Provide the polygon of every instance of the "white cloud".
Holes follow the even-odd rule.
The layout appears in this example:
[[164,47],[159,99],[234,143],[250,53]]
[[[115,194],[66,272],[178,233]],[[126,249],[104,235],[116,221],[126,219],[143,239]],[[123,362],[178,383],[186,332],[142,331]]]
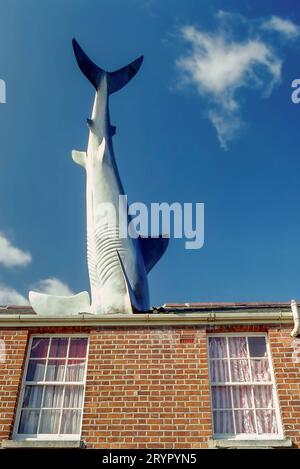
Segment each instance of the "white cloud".
[[217,132],[218,138],[221,146],[225,151],[228,150],[228,142],[231,141],[240,130],[244,124],[239,115],[235,115],[234,113],[228,113],[225,111],[215,110],[211,110],[207,113],[209,118],[215,128]]
[[62,296],[69,296],[74,295],[74,293],[69,287],[69,286],[57,278],[53,277],[55,278],[50,278],[41,280],[31,287],[36,291],[47,294],[51,295]]
[[23,267],[27,266],[32,260],[31,254],[20,249],[12,245],[10,241],[2,234],[0,232],[0,263],[6,267],[22,266]]
[[2,284],[0,284],[0,305],[28,305],[29,303],[28,299],[26,298],[20,293],[16,290],[12,288]]
[[288,19],[284,19],[277,16],[272,16],[271,18],[266,21],[262,24],[262,28],[266,30],[270,30],[275,31],[282,34],[287,38],[289,39],[293,39],[299,36],[300,34],[300,27],[290,20]]
[[209,118],[216,129],[221,146],[225,149],[240,129],[243,123],[239,113],[239,104],[236,93],[239,88],[251,86],[271,91],[274,84],[279,82],[281,75],[281,61],[270,47],[261,39],[248,39],[240,42],[229,40],[225,32],[221,29],[214,34],[206,33],[192,26],[184,26],[181,31],[183,39],[189,44],[190,48],[186,54],[177,59],[176,64],[182,75],[184,85],[191,84],[195,86],[199,94],[208,96],[212,104],[208,113]]

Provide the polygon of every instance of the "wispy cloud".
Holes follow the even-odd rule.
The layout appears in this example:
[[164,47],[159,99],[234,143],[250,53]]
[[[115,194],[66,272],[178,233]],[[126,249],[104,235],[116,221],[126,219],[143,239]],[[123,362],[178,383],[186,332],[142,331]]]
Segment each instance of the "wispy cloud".
[[276,31],[277,32],[282,34],[288,38],[289,39],[293,39],[299,36],[300,34],[300,27],[292,21],[288,19],[284,19],[277,16],[273,16],[267,20],[262,24],[262,28],[266,30]]
[[12,244],[4,235],[0,233],[0,262],[3,266],[8,268],[18,266],[24,267],[28,265],[32,261],[32,257],[30,253],[12,245]]
[[69,296],[74,295],[74,292],[70,289],[68,285],[60,280],[60,279],[53,277],[54,278],[49,278],[38,281],[37,283],[32,286],[33,289],[38,292],[47,294],[51,295],[64,296]]
[[3,284],[0,284],[0,305],[28,305],[29,303],[28,299],[16,290],[15,289],[10,287]]
[[[237,93],[239,89],[254,88],[260,90],[264,96],[269,96],[274,86],[280,82],[281,76],[282,60],[279,55],[262,35],[262,20],[253,20],[248,22],[246,18],[221,11],[216,16],[219,23],[217,31],[211,32],[206,32],[192,25],[187,25],[181,28],[180,34],[187,46],[186,51],[176,61],[176,66],[180,73],[182,86],[193,85],[200,96],[208,97],[207,116],[215,128],[221,147],[227,151],[229,142],[233,140],[243,126],[243,121],[240,109],[241,105],[239,101]],[[239,39],[233,39],[236,23],[243,24],[243,34],[239,33]],[[283,29],[283,25],[275,21],[277,28]],[[282,20],[286,28],[288,21]],[[281,19],[273,16],[269,21],[276,19]],[[292,22],[288,27],[295,26]]]

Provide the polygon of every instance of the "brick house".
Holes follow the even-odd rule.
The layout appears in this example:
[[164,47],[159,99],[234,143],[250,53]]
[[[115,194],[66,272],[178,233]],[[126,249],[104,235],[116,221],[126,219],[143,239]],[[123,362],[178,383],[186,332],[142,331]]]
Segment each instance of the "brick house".
[[279,447],[300,447],[300,340],[291,336],[292,328],[294,336],[298,333],[299,322],[296,304],[292,310],[289,303],[246,303],[242,304],[196,303],[190,304],[168,304],[153,310],[148,314],[101,316],[82,314],[67,316],[37,316],[30,307],[1,307],[0,312],[0,438],[2,448],[17,447],[158,448]]

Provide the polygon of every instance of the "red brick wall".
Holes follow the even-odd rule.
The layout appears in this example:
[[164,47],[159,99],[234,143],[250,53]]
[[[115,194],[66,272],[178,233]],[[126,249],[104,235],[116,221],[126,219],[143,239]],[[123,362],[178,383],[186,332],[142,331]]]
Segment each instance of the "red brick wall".
[[[212,433],[211,422],[207,357],[205,331],[200,329],[150,328],[110,329],[95,330],[91,332],[86,394],[82,436],[89,447],[108,448],[171,448],[175,446],[179,448],[195,448],[205,446],[208,438]],[[192,343],[179,343],[182,334],[191,335]]]
[[291,328],[283,329],[272,329],[269,334],[273,364],[278,395],[283,423],[284,428],[287,436],[290,436],[295,444],[300,448],[300,339],[295,340],[290,336]]
[[[212,435],[208,372],[208,362],[205,330],[198,327],[162,327],[158,328],[136,327],[114,328],[46,328],[3,330],[0,334],[0,339],[5,339],[7,356],[4,364],[0,363],[0,440],[11,437],[13,421],[26,353],[27,338],[29,334],[39,333],[67,333],[90,332],[89,356],[82,433],[82,437],[89,448],[192,448],[207,447],[207,441]],[[291,326],[269,327],[269,337],[278,392],[285,432],[285,436],[290,436],[295,444],[300,447],[300,364],[293,361],[294,344],[290,334]],[[208,332],[259,332],[268,330],[259,326],[239,327],[229,326],[221,329],[208,328]]]
[[0,331],[0,340],[3,340],[5,345],[5,362],[0,364],[0,441],[4,439],[8,439],[11,435],[19,390],[23,370],[24,358],[26,354],[27,340],[28,334],[26,330],[4,330]]

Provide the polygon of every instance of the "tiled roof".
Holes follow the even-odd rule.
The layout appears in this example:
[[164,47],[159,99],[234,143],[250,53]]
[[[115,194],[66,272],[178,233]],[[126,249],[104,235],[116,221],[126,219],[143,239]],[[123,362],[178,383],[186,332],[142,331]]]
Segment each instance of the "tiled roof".
[[25,315],[27,314],[32,315],[36,314],[32,308],[31,306],[25,306],[13,305],[5,306],[1,305],[0,308],[0,315],[3,314],[8,315],[6,314],[19,315]]

